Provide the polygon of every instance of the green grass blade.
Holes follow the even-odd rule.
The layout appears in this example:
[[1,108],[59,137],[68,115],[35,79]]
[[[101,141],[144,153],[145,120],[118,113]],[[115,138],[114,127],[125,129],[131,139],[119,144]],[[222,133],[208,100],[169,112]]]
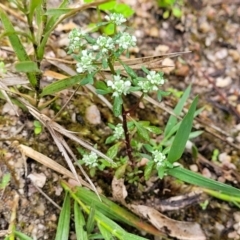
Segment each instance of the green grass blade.
[[14,230],[15,235],[21,240],[33,240],[33,239],[21,232],[15,231]]
[[[12,24],[8,17],[2,9],[0,9],[0,17],[4,28],[6,32],[10,32],[13,34],[9,34],[8,37],[12,47],[13,48],[16,55],[20,62],[21,61],[30,61],[30,59],[26,52],[24,47],[21,42],[17,34],[16,33]],[[27,73],[27,76],[30,82],[33,87],[37,86],[37,79],[34,73]]]
[[60,215],[58,223],[57,231],[55,240],[59,240],[68,239],[69,235],[70,221],[70,197],[68,193],[66,193],[62,209]]
[[189,137],[190,132],[191,132],[194,115],[196,109],[198,98],[197,96],[192,103],[188,112],[183,119],[175,136],[173,141],[172,145],[168,154],[167,160],[172,163],[178,160],[181,156],[184,151],[186,143]]
[[[173,111],[177,116],[180,115],[181,112],[184,106],[184,105],[188,98],[190,94],[191,88],[191,84],[185,91],[178,103]],[[177,122],[177,118],[175,116],[171,115],[167,123],[166,128],[165,126],[164,136],[168,135],[170,131],[175,124],[176,126]]]
[[97,225],[98,225],[98,229],[99,229],[104,239],[105,240],[112,240],[112,234],[98,222]]
[[89,234],[93,231],[95,222],[94,216],[95,218],[95,211],[94,207],[91,207],[87,221],[86,230],[87,228],[87,233]]
[[82,75],[75,75],[75,76],[67,78],[60,80],[57,81],[51,84],[50,84],[44,88],[43,89],[40,95],[40,97],[42,97],[46,95],[50,95],[63,90],[73,86],[80,82],[82,78]]
[[74,215],[75,225],[75,229],[77,240],[88,240],[87,232],[84,229],[86,224],[85,221],[82,211],[79,205],[75,200],[74,203]]
[[23,61],[15,63],[15,69],[20,72],[30,73],[33,72],[40,72],[40,70],[39,70],[36,62],[30,61]]
[[176,167],[178,168],[169,169],[168,171],[168,175],[170,175],[187,183],[188,183],[199,186],[200,187],[210,189],[212,190],[221,192],[221,193],[230,195],[236,197],[240,197],[240,190],[238,189],[223,183],[204,177],[201,175],[197,173],[191,171],[184,168]]

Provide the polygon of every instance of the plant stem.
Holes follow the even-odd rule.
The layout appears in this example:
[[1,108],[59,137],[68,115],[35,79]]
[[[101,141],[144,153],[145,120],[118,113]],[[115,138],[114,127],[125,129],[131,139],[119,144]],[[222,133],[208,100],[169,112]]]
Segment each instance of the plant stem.
[[132,165],[134,161],[133,162],[132,150],[132,146],[131,148],[129,133],[127,125],[127,115],[129,114],[127,110],[126,112],[123,105],[122,108],[122,112],[123,122],[123,126],[125,138],[126,149],[129,160],[129,161]]

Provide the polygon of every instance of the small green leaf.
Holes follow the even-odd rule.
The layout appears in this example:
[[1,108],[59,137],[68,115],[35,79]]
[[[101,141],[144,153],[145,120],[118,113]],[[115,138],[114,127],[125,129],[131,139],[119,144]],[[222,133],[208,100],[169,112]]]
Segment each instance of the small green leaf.
[[55,240],[60,240],[67,239],[69,238],[70,220],[70,197],[68,193],[66,193],[62,209],[60,215],[57,228],[57,232],[56,235]]
[[88,234],[89,234],[93,231],[95,223],[95,218],[94,220],[95,216],[95,209],[91,207],[89,215],[87,220],[86,229]]
[[132,78],[137,78],[137,75],[133,69],[131,68],[126,64],[122,62],[121,63],[128,75]]
[[144,177],[146,181],[150,178],[153,171],[154,163],[154,161],[148,161],[148,162],[144,170]]
[[73,10],[74,9],[64,8],[57,8],[55,9],[48,9],[45,14],[51,16],[59,17],[60,16],[64,14],[66,14]]
[[88,74],[81,80],[80,85],[92,84],[90,85],[92,85],[94,80],[93,79],[94,74]]
[[113,136],[109,136],[106,140],[105,143],[108,144],[109,144],[115,141],[117,139]]
[[115,144],[109,148],[106,155],[110,158],[113,159],[115,158],[119,150],[119,148],[121,144],[121,142],[119,142]]
[[106,11],[107,9],[107,11],[112,10],[113,10],[116,4],[116,0],[112,0],[114,1],[110,1],[106,3],[102,4],[99,5],[99,9],[102,10]]
[[64,78],[66,79],[59,80],[51,84],[50,84],[44,88],[43,89],[41,94],[39,95],[42,97],[46,95],[50,95],[61,91],[71,87],[77,84],[81,81],[82,77],[82,75],[75,75],[75,76],[68,78]]
[[[108,24],[107,25],[103,27],[103,32],[107,35],[113,35],[115,32],[115,25],[112,23]],[[105,65],[104,68],[106,68]]]
[[155,134],[159,134],[163,132],[162,131],[159,127],[153,126],[149,126],[145,128],[150,132]]
[[150,137],[149,139],[149,134],[147,130],[140,124],[136,122],[134,122],[137,129],[137,134],[138,132],[139,136],[145,140],[149,141]]
[[169,18],[170,12],[171,11],[166,10],[165,12],[164,10],[163,17],[165,19]]
[[5,173],[7,174],[3,174],[2,180],[0,182],[0,189],[4,189],[9,183],[11,178],[11,174],[9,173]]
[[184,151],[186,143],[189,137],[191,130],[195,112],[198,99],[198,97],[196,97],[192,103],[188,112],[184,118],[183,119],[175,136],[171,147],[168,155],[167,160],[171,163],[172,163],[178,160],[181,156]]
[[128,5],[123,3],[118,3],[120,4],[116,4],[113,11],[117,13],[121,13],[125,18],[127,18],[133,15],[134,14],[134,10]]
[[123,101],[121,97],[119,96],[114,98],[113,111],[115,117],[117,117],[121,115],[122,111],[122,107]]
[[193,172],[187,169],[181,168],[182,167],[177,167],[168,170],[168,175],[172,176],[184,182],[199,186],[205,188],[221,192],[221,193],[236,197],[240,197],[240,190],[229,185],[219,182],[215,181],[215,180],[204,177],[198,173]]
[[114,176],[118,179],[123,178],[125,174],[127,166],[128,166],[128,165],[127,161],[126,163],[122,164],[115,172]]
[[18,231],[14,231],[14,234],[21,240],[34,240],[32,238],[28,236],[23,233]]
[[87,233],[85,230],[85,225],[86,225],[84,217],[81,209],[77,202],[78,201],[74,201],[74,212],[75,228],[77,240],[88,240]]
[[[178,117],[182,111],[183,108],[185,103],[187,100],[190,94],[191,88],[191,84],[185,91],[183,95],[179,101],[174,109],[173,113],[174,112]],[[177,124],[177,118],[175,116],[171,115],[169,119],[165,128],[164,135],[164,136],[168,135],[168,134],[173,127]]]
[[173,15],[178,18],[181,18],[182,14],[182,12],[180,8],[176,7],[175,6],[172,10]]
[[105,240],[112,240],[112,235],[105,227],[98,223],[98,227],[104,239]]

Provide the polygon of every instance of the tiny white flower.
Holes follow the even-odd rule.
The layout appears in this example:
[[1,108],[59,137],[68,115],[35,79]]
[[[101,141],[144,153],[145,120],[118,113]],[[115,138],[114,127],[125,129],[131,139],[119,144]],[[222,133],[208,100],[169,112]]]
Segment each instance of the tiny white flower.
[[159,85],[163,85],[165,81],[163,77],[163,73],[161,72],[156,73],[155,71],[150,71],[147,75],[145,80],[141,80],[138,82],[138,86],[142,88],[140,89],[145,93],[147,93],[151,91],[157,91],[159,86]]
[[74,29],[70,32],[68,37],[70,41],[69,44],[68,48],[72,51],[80,49],[85,43],[84,38],[86,33],[85,33],[79,29],[75,29],[77,28]]
[[96,42],[96,45],[93,46],[93,50],[98,50],[100,49],[103,54],[108,52],[110,50],[114,50],[115,46],[113,41],[111,37],[105,36],[99,36]]
[[96,167],[98,164],[98,160],[97,162],[98,157],[96,153],[91,151],[91,153],[89,154],[84,154],[82,160],[86,166],[92,167]]
[[137,40],[135,36],[133,36],[126,32],[122,33],[122,34],[119,39],[116,40],[116,43],[120,46],[118,47],[124,49],[122,50],[127,50],[128,48],[136,46],[136,42]]
[[116,13],[112,13],[106,16],[105,17],[106,20],[109,21],[110,21],[116,24],[116,25],[120,25],[125,22],[126,22],[126,18],[123,18],[125,17],[121,14]]
[[86,51],[88,50],[83,50],[81,53],[80,59],[78,63],[77,61],[77,66],[76,70],[78,73],[82,73],[87,71],[88,72],[90,73],[95,71],[96,69],[96,68],[93,63],[94,58],[95,59],[94,55],[90,52]]
[[129,80],[125,80],[125,81],[122,79],[120,75],[116,75],[112,78],[114,78],[113,81],[109,80],[107,82],[107,86],[111,87],[114,90],[113,95],[115,97],[117,97],[121,95],[122,94],[126,95],[130,86],[131,86],[131,82]]
[[154,150],[152,154],[154,158],[153,157],[153,161],[157,164],[157,167],[159,167],[163,166],[164,162],[164,161],[166,158],[166,157],[161,151],[157,150]]
[[113,135],[116,140],[117,138],[117,140],[122,138],[124,133],[123,126],[122,124],[117,124],[115,127]]

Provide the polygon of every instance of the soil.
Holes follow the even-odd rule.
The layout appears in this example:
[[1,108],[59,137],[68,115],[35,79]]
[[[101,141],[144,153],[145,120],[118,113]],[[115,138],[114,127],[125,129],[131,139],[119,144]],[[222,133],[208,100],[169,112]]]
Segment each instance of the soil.
[[[187,86],[192,85],[191,98],[199,94],[198,108],[205,107],[194,123],[194,129],[203,131],[202,135],[193,140],[198,150],[199,156],[195,159],[190,151],[186,150],[180,161],[184,166],[205,176],[231,185],[240,188],[240,89],[240,1],[201,1],[187,0],[181,7],[182,17],[178,18],[171,15],[167,19],[163,18],[164,9],[160,8],[155,0],[124,0],[134,9],[135,13],[128,23],[130,30],[137,38],[138,46],[131,50],[131,58],[153,56],[175,52],[185,52],[176,58],[167,58],[159,65],[154,68],[164,71],[167,82],[164,86],[164,90],[171,91],[172,95],[163,99],[164,106],[173,109],[179,99],[175,96],[185,90]],[[19,145],[24,144],[49,157],[67,168],[67,164],[52,139],[47,129],[43,129],[41,135],[34,134],[34,117],[28,112],[19,107],[13,111],[11,106],[4,100],[0,100],[0,177],[9,172],[12,176],[9,185],[0,192],[0,234],[8,229],[13,208],[18,203],[16,210],[17,217],[16,228],[35,239],[53,239],[55,235],[59,213],[60,211],[48,200],[41,193],[34,185],[31,180],[35,177],[44,182],[40,189],[61,207],[64,193],[59,183],[63,176],[29,158],[24,158],[19,150]],[[95,97],[87,88],[82,88],[73,98],[56,121],[70,131],[78,132],[78,136],[86,141],[97,145],[102,152],[106,152],[108,148],[103,142],[112,132],[106,123],[116,123],[120,121],[114,118],[111,112],[102,101]],[[207,239],[240,239],[240,211],[238,206],[203,194],[199,198],[183,207],[179,206],[177,210],[163,212],[166,216],[181,221],[190,221],[199,223]],[[191,186],[181,183],[170,177],[160,180],[153,176],[148,183],[141,179],[137,184],[125,183],[128,193],[128,201],[137,201],[141,204],[151,206],[157,209],[160,202],[170,197],[189,194],[192,190]],[[67,37],[70,30],[75,26],[83,27],[96,20],[96,9],[89,9],[58,26],[51,38],[45,56],[58,59],[71,60],[66,51]],[[169,117],[168,113],[146,101],[142,101],[139,108],[134,114],[135,119],[147,120],[162,128]],[[4,61],[8,69],[7,78],[25,81],[24,75],[18,76],[13,66],[16,59],[8,41],[0,38],[0,60]],[[111,189],[112,171],[103,171],[96,174],[92,181],[106,195],[111,197]],[[48,108],[41,109],[41,113],[53,118],[61,106],[65,104],[68,98],[72,94],[72,90],[67,90]],[[26,27],[26,22],[18,10],[6,3],[3,3],[13,24],[22,32]],[[41,69],[45,73],[42,85],[49,84],[53,79],[48,70],[63,74],[63,70],[49,61],[44,61]],[[94,123],[85,115],[91,105],[95,105],[95,114],[100,114],[100,122]],[[76,149],[78,145],[72,141],[66,140],[78,157]],[[137,102],[137,98],[132,96],[125,100],[131,105]],[[20,87],[22,93],[28,93],[27,87]],[[215,151],[219,152],[217,159],[213,160]],[[56,7],[57,3],[52,0],[51,5]],[[0,33],[4,32],[0,21]],[[75,239],[73,232],[70,239]],[[202,205],[208,201],[206,208]],[[147,235],[150,240],[155,237]]]

